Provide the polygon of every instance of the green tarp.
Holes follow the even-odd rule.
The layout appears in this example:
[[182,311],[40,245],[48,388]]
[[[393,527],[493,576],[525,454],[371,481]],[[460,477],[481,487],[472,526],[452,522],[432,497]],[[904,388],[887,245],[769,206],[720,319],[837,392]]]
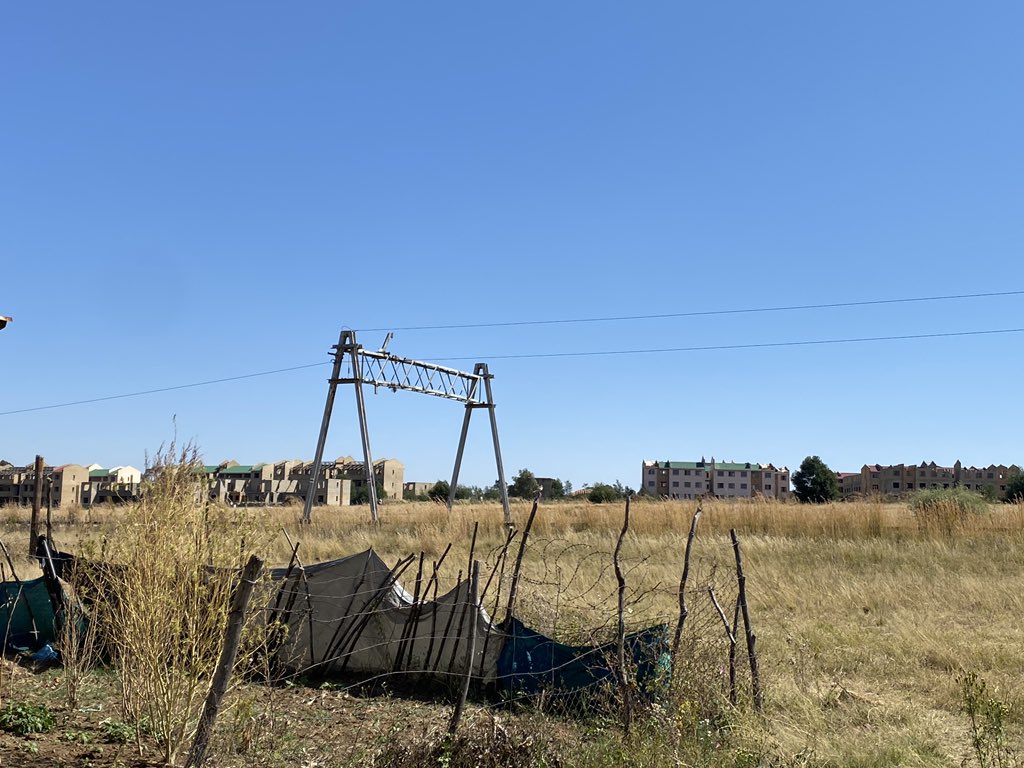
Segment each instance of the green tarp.
[[18,582],[0,582],[0,648],[9,646],[35,649],[46,643],[52,643],[56,637],[55,618],[49,594],[43,576],[33,580]]

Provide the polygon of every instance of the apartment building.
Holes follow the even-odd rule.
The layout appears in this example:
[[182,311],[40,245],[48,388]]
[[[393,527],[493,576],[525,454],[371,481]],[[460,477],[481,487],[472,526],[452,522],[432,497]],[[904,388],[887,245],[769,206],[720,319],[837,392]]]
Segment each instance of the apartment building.
[[920,490],[947,489],[959,486],[997,498],[1005,498],[1006,486],[1010,479],[1021,472],[1021,468],[1015,465],[991,465],[987,467],[963,467],[959,460],[952,466],[938,465],[935,461],[910,464],[882,465],[878,464],[864,465],[859,473],[837,472],[837,477],[841,496],[867,495],[898,496]]
[[[83,486],[89,485],[89,471],[87,467],[74,464],[57,466],[44,466],[42,479],[43,504],[51,504],[56,507],[82,502]],[[37,480],[34,465],[18,466],[3,462],[0,466],[0,504],[31,505],[34,499]]]
[[[235,504],[280,504],[292,499],[304,501],[308,490],[313,463],[295,460],[243,465],[231,459],[218,465],[207,465],[200,469],[208,485],[210,499]],[[353,493],[366,484],[364,464],[347,455],[332,461],[322,462],[315,492],[314,505],[344,506],[350,504]],[[385,499],[401,499],[405,467],[395,459],[382,459],[374,463],[374,472],[378,483],[383,487]]]
[[752,463],[718,462],[713,458],[709,461],[686,462],[645,460],[642,464],[642,477],[641,486],[647,494],[674,499],[692,499],[708,496],[727,498],[745,498],[762,497],[782,499],[789,498],[789,468],[778,468],[771,464],[763,465]]

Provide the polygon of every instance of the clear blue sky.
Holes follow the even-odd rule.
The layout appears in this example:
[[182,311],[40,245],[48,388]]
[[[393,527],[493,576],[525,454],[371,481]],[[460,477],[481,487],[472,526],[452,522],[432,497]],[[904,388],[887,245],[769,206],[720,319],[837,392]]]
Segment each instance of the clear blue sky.
[[[0,334],[0,410],[12,410],[326,360],[340,328],[658,313],[1020,289],[1024,234],[1023,7],[1018,3],[588,3],[530,3],[14,3],[0,17],[0,308],[16,321]],[[790,464],[816,452],[837,470],[876,461],[1021,462],[1022,335],[817,347],[492,362],[506,465],[583,483],[617,479],[636,487],[643,458],[684,460],[702,456]],[[208,461],[254,462],[312,456],[325,393],[326,367],[239,382],[91,405],[0,417],[0,456],[22,464],[39,451],[52,463],[136,464],[172,433],[196,438]],[[464,331],[399,332],[390,350],[421,358],[761,342],[1023,327],[1024,296],[995,299],[779,314]],[[407,479],[431,480],[449,475],[462,413],[457,403],[383,392],[368,399],[374,454],[404,460]],[[327,455],[359,453],[351,392],[341,392]],[[495,477],[483,418],[472,435],[463,479],[484,485]]]

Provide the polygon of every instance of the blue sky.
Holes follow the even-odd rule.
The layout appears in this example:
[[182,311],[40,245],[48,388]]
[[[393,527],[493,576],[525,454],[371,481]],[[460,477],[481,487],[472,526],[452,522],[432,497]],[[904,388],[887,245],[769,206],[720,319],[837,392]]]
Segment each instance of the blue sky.
[[[339,329],[664,313],[1020,289],[1024,217],[1023,9],[1019,4],[897,3],[381,3],[61,4],[10,4],[0,19],[0,309],[16,321],[0,334],[0,410],[20,409],[323,361]],[[1022,462],[1019,334],[850,345],[491,362],[506,466],[586,482],[618,480],[636,486],[642,460],[707,457],[795,464],[812,452],[839,470],[875,461]],[[52,463],[136,464],[173,433],[195,438],[210,462],[232,457],[244,463],[312,455],[326,388],[326,367],[63,409],[0,416],[0,457],[22,463],[39,451]],[[1024,296],[933,303],[619,323],[397,333],[390,351],[419,358],[750,343],[1024,327]],[[431,480],[449,475],[462,414],[457,403],[383,392],[368,399],[374,455],[402,458],[408,479]],[[342,391],[326,454],[359,452],[352,393]],[[484,418],[471,435],[463,478],[482,485],[495,479]],[[382,332],[361,337],[376,347]]]

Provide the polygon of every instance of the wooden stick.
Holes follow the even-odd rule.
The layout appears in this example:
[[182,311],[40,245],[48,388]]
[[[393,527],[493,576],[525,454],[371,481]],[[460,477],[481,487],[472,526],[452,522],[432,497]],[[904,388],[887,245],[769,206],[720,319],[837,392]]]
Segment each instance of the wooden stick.
[[729,643],[729,682],[730,686],[729,699],[730,703],[735,707],[737,701],[736,688],[736,670],[735,659],[736,639],[735,634],[724,612],[717,601],[714,591],[713,585],[709,584],[707,590],[711,600],[723,623]]
[[199,768],[204,763],[209,741],[220,707],[221,701],[227,690],[234,667],[245,621],[245,616],[255,585],[263,570],[263,561],[253,554],[242,570],[240,580],[232,600],[221,655],[211,685],[197,730],[186,764],[187,768]]
[[742,561],[738,538],[735,529],[729,529],[734,551],[737,572],[738,590],[738,603],[744,623],[751,674],[751,680],[755,711],[763,712],[763,699],[760,682],[758,661],[756,651],[756,636],[752,630],[745,590],[745,578],[742,568]]
[[454,736],[459,725],[468,695],[476,646],[476,638],[480,609],[478,597],[479,581],[479,561],[473,561],[469,589],[468,602],[473,614],[469,629],[467,654],[461,690],[449,724],[448,731],[449,736]]
[[625,602],[626,582],[620,564],[620,554],[623,542],[629,527],[630,498],[627,496],[625,509],[623,526],[620,532],[613,555],[613,564],[618,586],[618,616],[617,635],[618,679],[620,690],[623,700],[623,719],[624,731],[628,735],[631,728],[633,712],[631,692],[627,676],[625,650]]
[[689,573],[691,552],[699,520],[702,513],[702,506],[700,502],[692,518],[684,554],[684,564],[678,591],[679,611],[679,616],[674,639],[671,656],[673,665],[677,657],[684,627],[689,612],[686,602],[686,589]]
[[36,548],[39,531],[39,518],[42,505],[43,493],[43,475],[45,463],[42,456],[36,455],[34,465],[35,481],[30,526],[29,549],[28,553],[30,557],[34,556]]
[[539,491],[534,500],[531,511],[524,530],[513,571],[508,603],[506,609],[505,622],[513,615],[515,607],[522,563],[530,531],[532,527],[538,507],[541,494]]

